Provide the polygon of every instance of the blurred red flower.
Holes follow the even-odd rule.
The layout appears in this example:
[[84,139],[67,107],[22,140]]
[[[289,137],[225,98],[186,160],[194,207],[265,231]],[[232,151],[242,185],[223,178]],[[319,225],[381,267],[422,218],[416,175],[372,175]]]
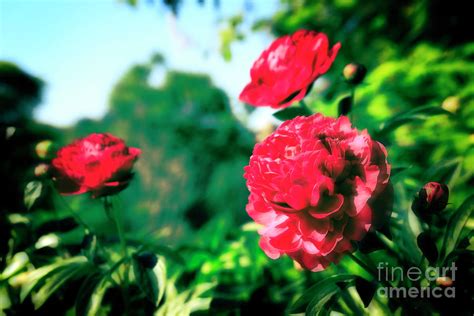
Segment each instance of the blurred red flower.
[[141,152],[140,149],[126,146],[123,140],[107,133],[103,134],[92,134],[84,138],[75,141],[59,150],[56,158],[53,159],[52,164],[53,168],[52,173],[55,184],[59,192],[64,195],[75,194],[81,194],[87,192],[91,192],[93,197],[98,197],[116,193],[127,187],[132,175],[132,169],[135,162]]
[[281,37],[275,40],[268,49],[264,50],[260,56],[254,63],[250,71],[251,81],[242,91],[239,98],[243,102],[256,106],[270,106],[274,108],[281,108],[288,107],[293,102],[298,101],[304,98],[313,82],[321,75],[327,72],[334,60],[340,48],[340,43],[335,44],[330,50],[327,36],[323,33],[305,30],[299,30],[293,34]]
[[351,241],[359,241],[374,223],[377,214],[372,202],[385,190],[389,181],[390,166],[387,162],[387,153],[383,145],[371,139],[366,130],[360,132],[352,127],[347,117],[335,119],[316,114],[308,117],[298,117],[284,123],[271,135],[256,145],[244,174],[250,193],[247,212],[256,222],[265,226],[258,232],[261,236],[260,246],[269,257],[275,259],[286,253],[305,268],[314,271],[324,270],[331,262],[338,262],[344,253],[354,250]]

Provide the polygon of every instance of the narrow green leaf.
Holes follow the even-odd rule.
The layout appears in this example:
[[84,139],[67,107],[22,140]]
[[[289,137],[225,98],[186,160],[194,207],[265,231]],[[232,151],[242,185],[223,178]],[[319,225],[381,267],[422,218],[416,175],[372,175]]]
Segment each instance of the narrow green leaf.
[[399,127],[403,125],[414,121],[421,120],[425,120],[433,116],[442,114],[446,114],[451,115],[451,113],[445,110],[438,106],[429,105],[425,106],[421,106],[403,113],[399,113],[392,118],[388,120],[381,124],[375,138],[378,138],[384,136]]
[[189,315],[194,312],[205,311],[209,309],[212,299],[209,297],[202,297],[203,294],[215,287],[215,283],[204,283],[180,293],[176,293],[176,289],[172,282],[168,282],[166,296],[166,302],[156,311],[155,316],[160,316]]
[[287,120],[292,119],[298,116],[308,116],[312,114],[307,108],[298,106],[292,106],[276,112],[272,115],[276,118],[283,121]]
[[40,308],[49,298],[53,294],[69,281],[78,279],[90,272],[93,266],[87,262],[81,262],[77,263],[73,263],[60,269],[56,269],[45,281],[44,285],[40,287],[38,291],[32,295],[32,300],[36,310],[37,309]]
[[450,254],[451,252],[455,250],[460,240],[467,235],[464,229],[469,219],[471,218],[474,207],[474,195],[470,195],[462,204],[452,215],[448,222],[443,244],[442,254],[442,258],[445,258],[445,256]]
[[348,282],[353,280],[356,277],[352,275],[335,275],[322,280],[318,282],[314,285],[305,291],[305,292],[290,308],[290,313],[301,313],[307,310],[307,305],[309,309],[309,302],[316,300],[316,301],[321,299],[325,296],[331,293],[335,290],[337,291],[339,288],[336,283],[341,282]]
[[332,285],[325,288],[324,294],[321,294],[314,297],[309,303],[305,314],[309,316],[318,316],[329,315],[331,309],[328,306],[334,296],[334,295],[338,293],[339,289],[336,285],[332,284]]
[[102,273],[97,272],[89,275],[84,281],[78,291],[75,304],[75,308],[76,316],[86,316],[90,307],[90,299],[97,286],[101,282],[104,277]]
[[45,266],[39,268],[34,270],[21,273],[10,279],[10,283],[19,283],[22,287],[20,293],[20,300],[24,301],[26,297],[30,294],[30,292],[38,288],[45,279],[58,269],[61,269],[71,264],[77,263],[81,263],[88,262],[86,258],[82,256],[78,257],[74,257],[69,259],[64,259],[56,263]]
[[[97,285],[91,295],[87,304],[81,314],[78,313],[77,315],[93,316],[97,315],[102,303],[103,298],[105,294],[112,284],[110,280],[110,275],[105,275]],[[76,310],[77,312],[77,305]]]
[[31,209],[37,199],[41,196],[43,186],[41,181],[31,181],[26,185],[24,195],[24,203],[27,208],[27,209]]

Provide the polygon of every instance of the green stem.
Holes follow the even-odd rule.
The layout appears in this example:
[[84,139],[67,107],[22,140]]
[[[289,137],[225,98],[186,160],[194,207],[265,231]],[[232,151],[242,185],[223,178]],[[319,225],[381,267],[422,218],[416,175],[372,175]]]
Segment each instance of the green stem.
[[104,199],[104,208],[109,217],[114,221],[118,235],[122,251],[123,256],[129,260],[129,256],[124,232],[123,229],[119,212],[116,211],[113,206],[111,201],[106,197]]
[[396,258],[399,259],[399,255],[395,248],[395,247],[392,241],[387,238],[386,236],[381,233],[377,231],[375,233],[378,239],[384,244],[386,249]]
[[114,221],[120,242],[122,253],[123,259],[125,259],[124,264],[123,286],[122,290],[122,294],[124,302],[125,308],[125,315],[129,315],[129,309],[128,286],[129,281],[128,277],[130,261],[130,255],[129,255],[124,231],[122,225],[121,218],[119,212],[114,208],[112,203],[108,197],[104,197],[104,208],[107,215]]
[[351,91],[350,95],[351,99],[351,109],[349,113],[349,118],[352,123],[353,126],[355,120],[354,116],[355,100],[355,89],[356,89],[355,85],[351,85]]

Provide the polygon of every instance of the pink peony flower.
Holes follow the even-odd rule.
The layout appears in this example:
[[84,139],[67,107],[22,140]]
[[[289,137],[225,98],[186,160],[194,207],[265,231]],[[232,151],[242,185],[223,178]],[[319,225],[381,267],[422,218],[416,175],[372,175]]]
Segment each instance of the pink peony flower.
[[330,48],[327,36],[323,33],[305,30],[299,30],[293,34],[284,36],[277,39],[263,52],[253,65],[250,72],[251,80],[242,91],[239,98],[242,101],[254,106],[270,106],[274,108],[284,108],[290,106],[292,102],[298,101],[304,98],[313,82],[320,76],[328,71],[337,55],[340,48],[340,42]]
[[366,130],[361,132],[352,128],[347,116],[335,119],[316,114],[308,117],[297,117],[284,123],[271,135],[256,145],[244,174],[250,194],[246,210],[255,221],[265,227],[260,230],[260,246],[270,258],[275,259],[286,253],[304,268],[314,271],[324,270],[331,262],[337,263],[345,252],[353,251],[352,241],[360,241],[371,227],[376,210],[371,207],[371,203],[385,188],[389,182],[390,166],[387,162],[387,153],[383,145],[371,139]]
[[87,192],[91,192],[94,197],[98,197],[113,194],[119,192],[127,187],[132,175],[132,169],[135,162],[140,154],[140,149],[131,147],[127,147],[123,140],[107,133],[103,134],[92,134],[84,138],[75,141],[59,150],[56,157],[52,161],[52,174],[56,187],[61,194],[81,194]]

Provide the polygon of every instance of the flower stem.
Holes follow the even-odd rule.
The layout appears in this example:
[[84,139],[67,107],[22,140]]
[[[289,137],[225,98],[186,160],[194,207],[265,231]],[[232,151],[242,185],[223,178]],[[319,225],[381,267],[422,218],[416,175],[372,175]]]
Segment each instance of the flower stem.
[[115,224],[120,243],[122,254],[124,260],[124,268],[123,283],[122,294],[124,302],[125,308],[125,315],[128,315],[129,313],[128,289],[128,285],[129,281],[128,277],[130,260],[130,254],[129,256],[127,245],[123,228],[121,218],[118,211],[114,208],[112,203],[108,197],[104,197],[104,208],[106,212],[107,216],[113,220]]
[[114,221],[120,242],[121,247],[123,256],[124,257],[128,259],[129,257],[126,241],[125,236],[122,225],[121,220],[119,213],[115,210],[111,201],[106,197],[104,199],[104,207],[106,211],[106,212],[111,218]]
[[349,113],[349,118],[353,126],[354,126],[354,122],[355,120],[354,116],[355,100],[355,93],[356,87],[355,85],[351,85],[351,90],[350,94],[351,102],[351,110]]

